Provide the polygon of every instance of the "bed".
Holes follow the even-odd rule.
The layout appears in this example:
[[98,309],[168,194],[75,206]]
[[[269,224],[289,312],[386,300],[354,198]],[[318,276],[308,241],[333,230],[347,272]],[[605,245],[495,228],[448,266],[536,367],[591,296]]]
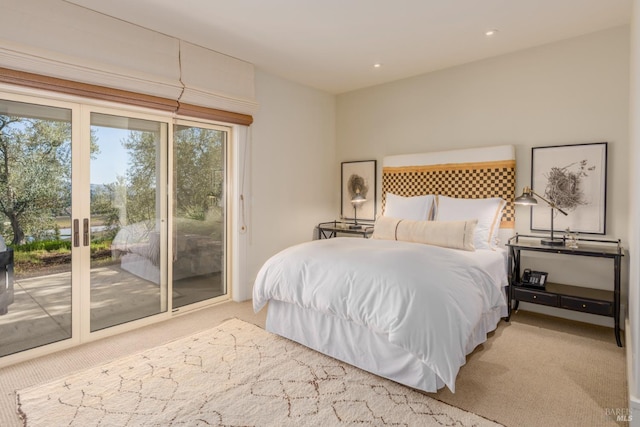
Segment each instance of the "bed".
[[469,353],[486,340],[488,335],[507,314],[505,291],[507,284],[506,252],[501,243],[512,233],[514,225],[515,157],[513,145],[475,149],[385,157],[383,161],[382,186],[382,214],[376,220],[371,240],[343,237],[307,242],[287,248],[270,258],[259,271],[253,289],[253,305],[256,312],[268,305],[266,328],[270,331],[375,374],[423,391],[434,392],[445,386],[455,393],[455,380]]

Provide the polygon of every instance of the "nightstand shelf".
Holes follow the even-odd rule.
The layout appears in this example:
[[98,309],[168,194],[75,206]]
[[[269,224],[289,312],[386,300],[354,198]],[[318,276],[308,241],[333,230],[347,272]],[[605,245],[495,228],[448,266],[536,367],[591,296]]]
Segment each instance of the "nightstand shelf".
[[[619,240],[579,239],[579,248],[571,248],[564,246],[547,246],[540,243],[541,236],[516,235],[507,242],[509,253],[508,265],[509,279],[509,318],[512,310],[511,302],[516,301],[513,309],[517,311],[520,301],[610,317],[614,317],[614,329],[617,345],[622,347],[620,335],[620,279],[621,259],[623,255]],[[607,258],[613,260],[614,267],[612,289],[608,290],[590,288],[549,282],[543,287],[533,287],[523,283],[521,277],[521,261],[522,253],[527,251],[572,256]]]
[[329,222],[323,222],[317,225],[319,239],[326,239],[336,237],[340,234],[357,235],[366,238],[370,237],[373,233],[373,224],[359,222],[358,224],[361,228],[349,228],[355,225],[355,223],[341,223],[337,221],[331,221]]

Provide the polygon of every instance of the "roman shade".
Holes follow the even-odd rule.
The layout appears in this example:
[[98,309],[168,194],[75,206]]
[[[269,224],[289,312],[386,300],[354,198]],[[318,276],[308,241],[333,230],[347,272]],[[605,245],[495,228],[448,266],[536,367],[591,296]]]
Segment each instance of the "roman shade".
[[0,27],[0,82],[15,84],[148,107],[191,116],[247,125],[252,123],[252,116],[258,106],[255,97],[253,65],[241,60],[59,0],[32,0],[28,2],[17,0],[6,0],[3,4],[3,16],[12,18],[2,20]]

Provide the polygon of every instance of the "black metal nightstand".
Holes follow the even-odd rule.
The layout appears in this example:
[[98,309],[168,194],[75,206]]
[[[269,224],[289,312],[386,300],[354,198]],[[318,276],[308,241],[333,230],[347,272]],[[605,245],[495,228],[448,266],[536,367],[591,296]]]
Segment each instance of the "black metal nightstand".
[[[579,248],[572,248],[565,246],[549,246],[540,244],[540,236],[515,235],[507,242],[509,252],[508,263],[509,285],[509,293],[508,316],[510,317],[512,308],[511,301],[516,301],[513,310],[517,310],[520,301],[610,317],[614,317],[614,329],[617,345],[622,348],[620,333],[620,292],[622,247],[619,240],[578,239]],[[612,291],[546,282],[545,287],[531,287],[522,281],[521,270],[521,254],[526,251],[575,256],[606,258],[613,260],[614,268],[613,287]]]
[[373,224],[367,223],[358,223],[359,228],[349,228],[356,225],[353,223],[345,222],[344,224],[337,221],[331,221],[329,222],[323,222],[317,225],[320,240],[321,239],[326,239],[335,237],[340,234],[359,235],[365,238],[369,238],[372,234],[374,229]]

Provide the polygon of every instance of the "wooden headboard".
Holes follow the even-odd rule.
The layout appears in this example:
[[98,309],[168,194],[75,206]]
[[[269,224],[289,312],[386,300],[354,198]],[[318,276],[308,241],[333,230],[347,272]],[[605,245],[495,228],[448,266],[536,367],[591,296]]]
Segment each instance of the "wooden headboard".
[[500,228],[515,228],[515,150],[513,145],[497,146],[417,154],[388,156],[383,158],[382,181],[382,211],[384,212],[387,192],[407,197],[431,194],[460,198],[482,198],[499,197],[504,199],[507,203],[503,211]]

